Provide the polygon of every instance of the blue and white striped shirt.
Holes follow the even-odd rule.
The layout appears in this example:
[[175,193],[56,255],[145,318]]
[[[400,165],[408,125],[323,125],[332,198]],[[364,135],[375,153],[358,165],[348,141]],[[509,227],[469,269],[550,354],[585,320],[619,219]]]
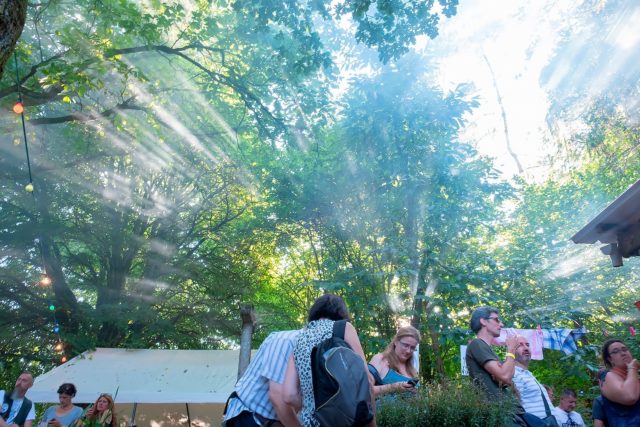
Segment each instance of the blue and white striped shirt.
[[520,395],[521,403],[525,411],[533,414],[541,418],[543,418],[547,416],[543,399],[543,395],[551,412],[554,407],[550,400],[546,390],[537,380],[529,370],[516,366],[514,375],[512,381]]
[[284,382],[287,364],[300,330],[295,331],[284,331],[271,333],[261,345],[244,374],[236,384],[235,390],[239,398],[234,398],[229,401],[225,420],[231,419],[245,410],[256,413],[270,419],[277,419],[277,415],[269,397],[269,380],[280,384]]

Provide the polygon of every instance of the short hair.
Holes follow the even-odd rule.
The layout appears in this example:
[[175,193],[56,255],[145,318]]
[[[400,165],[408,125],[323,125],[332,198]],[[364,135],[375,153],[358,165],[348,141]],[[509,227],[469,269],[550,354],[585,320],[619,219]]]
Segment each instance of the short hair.
[[64,383],[58,388],[57,393],[60,394],[65,394],[73,397],[77,394],[77,390],[74,384],[70,383]]
[[331,294],[324,294],[315,300],[315,301],[309,310],[308,317],[308,322],[324,318],[336,321],[341,320],[350,320],[348,309],[343,299],[337,295]]
[[603,344],[602,351],[602,355],[603,361],[605,365],[607,368],[611,368],[612,366],[609,360],[610,356],[609,349],[610,345],[617,342],[624,344],[623,340],[617,339],[611,339],[607,341]]
[[494,313],[498,314],[500,312],[496,308],[489,306],[483,306],[475,309],[472,313],[470,321],[470,329],[475,333],[479,332],[482,327],[480,319],[486,319],[490,317],[490,314]]
[[29,375],[31,378],[30,384],[33,385],[34,383],[34,376],[31,372],[27,371],[22,371],[20,375]]
[[561,395],[561,399],[564,398],[568,397],[577,398],[577,394],[576,393],[573,389],[567,388],[563,390]]

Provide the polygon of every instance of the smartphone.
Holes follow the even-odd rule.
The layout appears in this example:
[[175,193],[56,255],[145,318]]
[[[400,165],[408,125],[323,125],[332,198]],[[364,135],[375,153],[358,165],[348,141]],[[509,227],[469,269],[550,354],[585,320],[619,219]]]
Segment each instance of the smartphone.
[[414,387],[416,387],[419,381],[419,379],[417,378],[413,378],[409,380],[406,382]]

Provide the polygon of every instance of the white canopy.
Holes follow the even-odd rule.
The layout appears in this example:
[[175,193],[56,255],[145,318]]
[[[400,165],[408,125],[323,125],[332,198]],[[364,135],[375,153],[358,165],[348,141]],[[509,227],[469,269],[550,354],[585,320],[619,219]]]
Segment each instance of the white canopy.
[[26,395],[33,401],[39,403],[58,401],[57,389],[62,383],[69,382],[74,384],[78,391],[73,403],[93,403],[101,393],[110,393],[118,403],[224,403],[233,390],[237,378],[239,350],[159,350],[98,348],[94,351],[88,351],[36,378],[33,386]]

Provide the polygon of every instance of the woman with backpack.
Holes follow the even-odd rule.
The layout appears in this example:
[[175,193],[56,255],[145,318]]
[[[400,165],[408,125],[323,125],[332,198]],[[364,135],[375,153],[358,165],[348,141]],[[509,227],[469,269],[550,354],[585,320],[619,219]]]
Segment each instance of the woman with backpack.
[[374,355],[369,364],[369,369],[375,380],[374,393],[376,397],[384,394],[395,393],[403,391],[416,391],[417,379],[417,372],[413,364],[414,360],[414,353],[421,339],[420,332],[415,328],[411,326],[406,326],[398,329],[397,333],[384,351],[384,352]]
[[[314,350],[328,340],[334,337],[334,324],[336,323],[343,328],[343,340],[357,356],[355,364],[362,362],[362,366],[351,366],[354,372],[361,372],[361,367],[366,372],[366,359],[355,328],[349,321],[349,314],[345,302],[338,295],[326,294],[317,299],[309,310],[307,325],[300,334],[288,363],[284,384],[284,402],[296,408],[301,408],[301,421],[304,427],[324,427],[319,420],[316,405],[313,379],[316,372],[312,372],[312,354],[316,357],[324,357]],[[367,412],[366,421],[360,425],[375,426],[372,392],[367,380],[367,402],[368,408],[362,408]],[[340,427],[340,425],[333,425],[330,427]]]

